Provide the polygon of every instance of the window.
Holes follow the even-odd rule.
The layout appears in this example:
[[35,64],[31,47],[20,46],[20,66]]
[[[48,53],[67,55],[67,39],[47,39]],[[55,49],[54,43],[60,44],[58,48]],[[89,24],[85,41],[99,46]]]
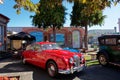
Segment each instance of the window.
[[116,45],[116,38],[107,38],[109,39],[105,39],[105,43],[108,45]]
[[117,40],[119,41],[117,41],[120,46],[120,39]]
[[33,46],[35,51],[41,51],[41,48],[39,44],[36,44]]
[[45,45],[41,45],[42,50],[47,50],[58,49],[62,49],[56,44],[43,44]]
[[26,48],[26,50],[32,50],[31,44],[30,46],[29,44]]
[[100,42],[100,44],[104,44],[104,39],[101,39]]

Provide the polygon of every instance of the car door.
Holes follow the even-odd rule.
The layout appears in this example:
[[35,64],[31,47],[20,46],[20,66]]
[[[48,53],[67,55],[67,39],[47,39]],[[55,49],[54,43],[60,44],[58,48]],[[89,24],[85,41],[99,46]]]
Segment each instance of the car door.
[[34,50],[33,48],[33,53],[31,55],[31,59],[33,64],[41,67],[43,66],[43,63],[45,63],[45,58],[46,58],[44,53],[46,52],[42,51],[41,46],[38,44],[34,44],[33,46]]
[[117,39],[117,44],[115,48],[115,53],[114,51],[116,61],[120,61],[120,38]]
[[47,59],[46,58],[46,53],[43,51],[37,51],[37,54],[35,55],[36,57],[36,64],[41,67],[43,67],[44,66]]
[[38,44],[34,43],[36,44],[32,44],[31,48],[32,46],[32,50],[30,54],[29,53],[30,57],[31,63],[35,65],[38,65],[38,62],[37,55],[39,51],[37,50],[39,49]]
[[34,53],[33,48],[33,44],[31,44],[27,46],[25,51],[24,52],[24,58],[28,61],[26,62],[32,63],[33,61],[31,57],[32,54]]
[[107,43],[111,44],[109,46],[110,50],[109,51],[111,54],[110,55],[112,59],[112,60],[116,61],[120,61],[120,39],[115,38],[110,38],[108,43],[107,41]]

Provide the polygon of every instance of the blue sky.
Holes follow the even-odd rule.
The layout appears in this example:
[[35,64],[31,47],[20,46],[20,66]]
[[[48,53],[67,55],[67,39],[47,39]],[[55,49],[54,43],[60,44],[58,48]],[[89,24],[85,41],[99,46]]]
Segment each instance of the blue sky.
[[[0,13],[10,18],[10,22],[8,23],[8,27],[29,27],[33,26],[32,23],[32,18],[31,20],[30,15],[34,15],[33,11],[32,13],[24,10],[22,8],[21,14],[17,15],[19,14],[16,14],[16,10],[14,9],[13,8],[14,4],[15,4],[14,0],[4,0],[4,4],[1,4],[0,7]],[[104,25],[100,27],[101,26],[93,26],[89,28],[89,30],[94,29],[114,29],[114,27],[117,27],[117,31],[118,29],[118,23],[117,25],[118,21],[118,18],[120,18],[120,4],[116,5],[118,6],[113,6],[110,8],[106,8],[103,13],[105,14],[103,15],[107,15],[106,19],[105,20]],[[64,4],[67,9],[67,11],[66,11],[68,14],[66,17],[66,21],[64,25],[64,26],[68,27],[70,24],[70,18],[69,14],[71,13],[72,9],[72,5],[74,4],[71,4],[65,1]],[[31,1],[38,2],[38,0],[37,0],[33,0]]]

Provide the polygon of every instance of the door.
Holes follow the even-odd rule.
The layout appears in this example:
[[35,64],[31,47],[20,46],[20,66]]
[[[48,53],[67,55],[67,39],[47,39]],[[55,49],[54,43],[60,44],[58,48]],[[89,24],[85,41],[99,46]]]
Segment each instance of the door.
[[72,34],[72,42],[73,48],[80,48],[80,32],[78,31],[73,31]]
[[1,26],[0,24],[0,51],[4,51],[5,49],[5,48],[4,45],[5,47],[4,40],[4,26]]

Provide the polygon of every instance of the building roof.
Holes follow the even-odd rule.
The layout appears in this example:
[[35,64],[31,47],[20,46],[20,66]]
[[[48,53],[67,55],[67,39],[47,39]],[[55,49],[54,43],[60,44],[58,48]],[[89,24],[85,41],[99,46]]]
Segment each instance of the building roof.
[[35,37],[27,33],[23,32],[18,32],[20,33],[9,36],[7,37],[11,40],[35,40]]
[[10,19],[6,16],[2,14],[0,14],[0,16],[8,20]]

